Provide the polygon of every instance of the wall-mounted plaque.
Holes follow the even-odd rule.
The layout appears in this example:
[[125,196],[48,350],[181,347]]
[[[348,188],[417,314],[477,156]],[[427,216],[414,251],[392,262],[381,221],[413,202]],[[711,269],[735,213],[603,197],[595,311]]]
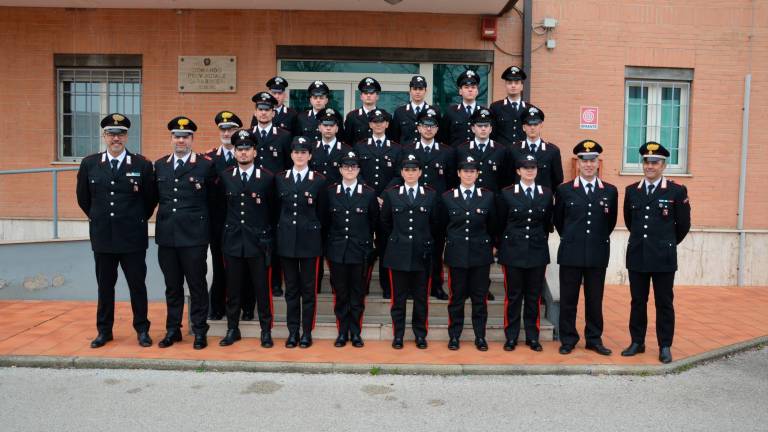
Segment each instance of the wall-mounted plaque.
[[178,88],[179,92],[236,92],[236,71],[237,67],[236,57],[232,56],[179,56],[178,61]]

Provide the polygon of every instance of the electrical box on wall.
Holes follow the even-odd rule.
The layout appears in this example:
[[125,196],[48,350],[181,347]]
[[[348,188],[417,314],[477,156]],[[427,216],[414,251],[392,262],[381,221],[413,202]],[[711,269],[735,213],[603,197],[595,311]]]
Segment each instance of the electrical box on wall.
[[484,40],[497,41],[497,17],[483,17],[481,23],[481,39]]

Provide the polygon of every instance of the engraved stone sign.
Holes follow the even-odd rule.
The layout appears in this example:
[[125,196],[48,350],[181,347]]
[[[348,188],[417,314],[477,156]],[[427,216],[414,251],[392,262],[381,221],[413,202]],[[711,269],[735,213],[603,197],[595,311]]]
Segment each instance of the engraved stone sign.
[[232,56],[179,56],[178,61],[178,88],[179,92],[236,92],[236,71],[237,67],[236,57]]

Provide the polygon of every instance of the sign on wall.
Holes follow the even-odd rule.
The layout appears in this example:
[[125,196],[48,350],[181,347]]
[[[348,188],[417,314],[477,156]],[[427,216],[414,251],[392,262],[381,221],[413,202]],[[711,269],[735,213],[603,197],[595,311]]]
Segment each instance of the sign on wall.
[[580,106],[580,129],[598,130],[598,120],[599,108],[591,106]]
[[179,56],[178,61],[178,88],[179,92],[236,92],[236,71],[237,67],[236,57],[232,56]]

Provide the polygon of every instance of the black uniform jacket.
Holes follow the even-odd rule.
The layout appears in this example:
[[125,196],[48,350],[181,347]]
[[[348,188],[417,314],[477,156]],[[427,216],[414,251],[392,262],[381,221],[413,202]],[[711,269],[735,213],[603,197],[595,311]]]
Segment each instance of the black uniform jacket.
[[647,195],[644,181],[626,186],[624,204],[624,222],[630,233],[627,249],[626,264],[628,270],[640,272],[673,272],[677,270],[677,246],[686,236],[690,229],[690,205],[685,186],[677,184],[667,178],[663,178],[651,196]]
[[274,175],[267,169],[255,167],[247,183],[243,184],[241,177],[241,173],[237,167],[230,167],[222,173],[220,178],[226,197],[227,212],[222,241],[222,250],[224,254],[239,257],[253,257],[263,255],[268,260],[273,249],[274,239],[273,229],[276,218],[276,208],[274,200]]
[[[438,140],[451,146],[455,147],[474,138],[473,132],[471,131],[470,116],[463,107],[463,104],[450,104],[441,119],[438,135]],[[473,112],[481,108],[479,104],[475,104]]]
[[341,165],[341,158],[352,150],[352,148],[338,140],[332,145],[329,154],[324,148],[324,143],[319,139],[316,144],[315,148],[312,152],[312,157],[309,163],[311,169],[321,174],[326,177],[326,181],[330,184],[336,183],[341,181],[341,175],[339,169]]
[[361,107],[347,113],[344,122],[344,128],[345,138],[343,141],[350,143],[356,143],[370,137],[372,132],[369,126],[369,121],[366,111]]
[[323,241],[322,222],[326,211],[327,187],[326,178],[310,169],[299,184],[296,183],[291,170],[286,170],[278,174],[275,180],[280,213],[277,228],[277,251],[280,256],[295,258],[307,258],[323,256]]
[[610,236],[616,224],[617,219],[618,197],[617,188],[597,178],[592,192],[588,198],[583,182],[577,177],[572,181],[561,184],[556,190],[553,222],[561,238],[557,258],[558,264],[575,267],[607,267],[610,254]]
[[114,176],[106,151],[88,156],[82,160],[77,176],[76,192],[78,205],[88,217],[90,238],[93,251],[99,253],[127,253],[145,250],[148,246],[148,220],[153,213],[157,200],[152,183],[153,179],[153,170],[152,163],[139,154],[134,154],[126,151],[126,155]]
[[527,109],[529,104],[521,100],[515,110],[507,97],[503,99],[492,103],[489,108],[493,116],[493,127],[491,137],[495,140],[499,141],[505,145],[509,145],[518,141],[524,140],[526,136],[522,128],[522,115]]
[[159,202],[156,222],[155,241],[159,246],[174,247],[187,247],[208,245],[210,238],[209,201],[214,192],[215,171],[214,163],[208,156],[192,153],[185,164],[178,170],[174,168],[173,155],[169,155],[155,161],[155,186]]
[[503,226],[500,242],[498,256],[499,263],[510,267],[529,268],[544,266],[550,262],[548,243],[548,234],[553,231],[552,221],[553,199],[550,189],[540,185],[534,186],[534,195],[533,200],[528,199],[519,183],[505,187],[497,197],[497,207]]
[[401,271],[424,271],[430,268],[432,254],[441,252],[433,250],[434,242],[433,238],[439,233],[439,218],[437,206],[438,196],[434,191],[427,187],[419,185],[417,189],[415,200],[411,203],[404,186],[394,187],[386,190],[383,194],[383,202],[380,219],[383,230],[388,239],[383,261],[385,267]]
[[449,267],[466,268],[492,264],[493,260],[492,250],[495,243],[494,238],[497,222],[494,193],[488,189],[476,187],[472,198],[468,201],[461,193],[459,187],[442,193],[440,204],[441,221],[444,227],[446,237],[444,261]]
[[478,167],[478,176],[477,185],[494,191],[498,191],[504,186],[509,176],[506,173],[506,151],[504,146],[497,142],[490,140],[481,153],[477,143],[473,140],[465,142],[456,148],[456,160],[464,160],[467,156],[471,156],[477,163]]
[[[410,103],[399,106],[395,109],[392,120],[387,131],[387,136],[391,139],[405,146],[414,143],[419,137],[416,122],[416,114],[412,105]],[[433,109],[437,115],[439,121],[440,111],[438,106],[425,103],[421,110]]]
[[[293,136],[303,136],[316,141],[322,139],[318,128],[318,124],[316,118],[312,113],[312,108],[298,113],[293,131]],[[335,113],[337,124],[339,128],[336,135],[337,139],[344,141],[345,138],[343,120],[344,120],[338,112]]]
[[432,146],[432,150],[427,155],[420,141],[416,143],[403,147],[403,155],[411,153],[415,154],[422,165],[422,175],[419,180],[436,191],[440,195],[454,185],[458,184],[458,181],[455,149],[449,146],[434,142]]
[[221,146],[217,146],[209,150],[205,155],[213,160],[214,169],[216,175],[214,179],[213,191],[209,199],[209,214],[214,233],[219,231],[223,227],[226,216],[226,196],[222,180],[221,179],[225,170],[236,165],[237,165],[233,147],[231,163],[227,164],[225,155],[225,151]]
[[265,140],[261,138],[260,131],[256,125],[251,132],[256,136],[257,142],[257,165],[273,172],[281,171],[292,166],[292,161],[290,157],[292,136],[291,133],[278,127],[271,126],[267,134]]
[[[297,111],[289,107],[283,106],[279,112],[275,109],[276,113],[272,120],[272,124],[277,127],[284,129],[293,135],[295,129],[298,115]],[[252,116],[250,127],[252,128],[257,126],[258,122],[255,116]]]
[[387,139],[383,142],[381,150],[377,146],[371,137],[367,139],[357,142],[354,148],[358,158],[362,176],[366,184],[372,187],[376,192],[380,196],[394,176],[399,175],[400,169],[400,163],[402,155],[402,149],[400,145]]
[[342,184],[331,185],[327,190],[327,206],[328,210],[325,223],[327,235],[325,245],[326,251],[325,255],[327,259],[333,262],[345,264],[359,264],[368,262],[373,251],[373,234],[379,219],[379,204],[374,190],[368,186],[358,183],[352,192],[352,196],[348,197]]
[[[536,157],[538,165],[536,183],[554,190],[563,182],[564,177],[560,150],[556,145],[542,140],[534,156]],[[527,143],[525,140],[514,143],[508,147],[507,154],[507,161],[512,177],[509,182],[511,184],[520,182],[520,178],[517,174],[515,168],[515,161],[531,153]]]

